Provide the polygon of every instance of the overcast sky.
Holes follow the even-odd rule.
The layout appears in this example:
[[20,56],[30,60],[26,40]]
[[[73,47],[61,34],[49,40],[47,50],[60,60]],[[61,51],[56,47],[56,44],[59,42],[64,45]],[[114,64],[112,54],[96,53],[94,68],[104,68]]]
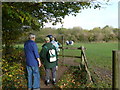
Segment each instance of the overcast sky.
[[[115,28],[118,28],[118,1],[120,1],[120,0],[110,0],[109,4],[108,2],[109,5],[104,5],[101,7],[105,7],[100,9],[101,10],[97,9],[86,9],[84,10],[75,17],[70,15],[71,16],[66,16],[64,20],[63,20],[64,22],[63,27],[66,28],[81,27],[84,29],[88,29],[89,30],[94,28],[95,27],[100,27],[102,28],[107,25],[111,26]],[[60,24],[55,25],[57,26],[53,26],[49,23],[50,24],[46,24],[46,27],[49,27],[60,28],[63,26]]]

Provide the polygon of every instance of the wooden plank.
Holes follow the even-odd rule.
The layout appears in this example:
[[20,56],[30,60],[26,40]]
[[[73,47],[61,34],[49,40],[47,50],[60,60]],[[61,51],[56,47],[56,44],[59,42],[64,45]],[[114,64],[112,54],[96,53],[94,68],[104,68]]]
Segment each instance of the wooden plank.
[[[61,49],[66,49],[77,50],[81,50],[81,47],[76,48],[78,47],[58,47]],[[82,48],[85,49],[87,48]]]
[[82,45],[81,51],[83,58],[82,59],[84,63],[86,71],[87,71],[89,78],[92,84],[93,82],[92,77],[89,70],[88,69],[87,59],[84,51],[84,47]]
[[[62,61],[62,65],[64,62],[64,49],[62,49],[62,59],[63,57]],[[64,36],[62,34],[62,47],[64,47]]]
[[86,64],[86,65],[88,69],[88,65],[86,56],[84,50],[82,50],[82,54],[83,54],[84,61]]
[[[69,55],[65,55],[63,56],[65,57],[70,57],[77,58],[81,58],[81,56],[73,56]],[[62,56],[64,55],[59,55],[57,56]]]

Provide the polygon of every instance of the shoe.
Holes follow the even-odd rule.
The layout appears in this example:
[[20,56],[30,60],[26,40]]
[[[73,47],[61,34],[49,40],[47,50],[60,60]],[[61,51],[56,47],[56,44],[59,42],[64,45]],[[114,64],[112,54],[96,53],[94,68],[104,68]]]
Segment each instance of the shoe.
[[47,81],[45,81],[45,85],[48,86],[50,83]]
[[56,85],[56,83],[53,79],[53,83],[52,81],[53,85]]
[[32,88],[28,88],[28,90],[32,90]]

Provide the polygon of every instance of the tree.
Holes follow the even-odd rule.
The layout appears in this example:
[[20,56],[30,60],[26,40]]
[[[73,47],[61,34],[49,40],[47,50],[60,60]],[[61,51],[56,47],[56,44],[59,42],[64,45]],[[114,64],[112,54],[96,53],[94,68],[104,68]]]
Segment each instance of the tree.
[[93,32],[93,37],[94,39],[92,40],[97,41],[102,41],[104,37],[104,35],[103,35],[100,27],[95,27],[94,29],[93,27],[92,34]]
[[107,42],[113,39],[114,36],[113,33],[114,35],[113,28],[107,25],[104,27],[103,26],[102,33],[104,33],[104,39],[103,40]]
[[94,8],[98,8],[100,7],[99,3],[93,3],[93,0],[89,1],[91,2],[37,2],[39,3],[33,2],[3,2],[2,13],[2,20],[3,38],[3,43],[7,49],[8,48],[11,47],[14,42],[18,40],[19,36],[21,36],[24,32],[28,31],[27,26],[31,27],[31,30],[38,30],[43,27],[45,23],[52,22],[53,25],[58,24],[56,23],[61,22],[62,24],[62,19],[67,15],[71,14],[75,16],[76,16],[77,12],[78,13],[85,8],[89,8],[93,7]]
[[76,31],[82,30],[82,27],[73,27],[73,30],[78,30]]

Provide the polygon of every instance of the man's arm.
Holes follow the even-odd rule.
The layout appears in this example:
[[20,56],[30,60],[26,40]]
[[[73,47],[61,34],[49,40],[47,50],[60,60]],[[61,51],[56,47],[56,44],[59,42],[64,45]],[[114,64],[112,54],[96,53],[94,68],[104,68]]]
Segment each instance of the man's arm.
[[39,68],[41,65],[40,57],[38,52],[38,48],[36,44],[36,42],[33,46],[33,50],[36,58],[38,60]]

